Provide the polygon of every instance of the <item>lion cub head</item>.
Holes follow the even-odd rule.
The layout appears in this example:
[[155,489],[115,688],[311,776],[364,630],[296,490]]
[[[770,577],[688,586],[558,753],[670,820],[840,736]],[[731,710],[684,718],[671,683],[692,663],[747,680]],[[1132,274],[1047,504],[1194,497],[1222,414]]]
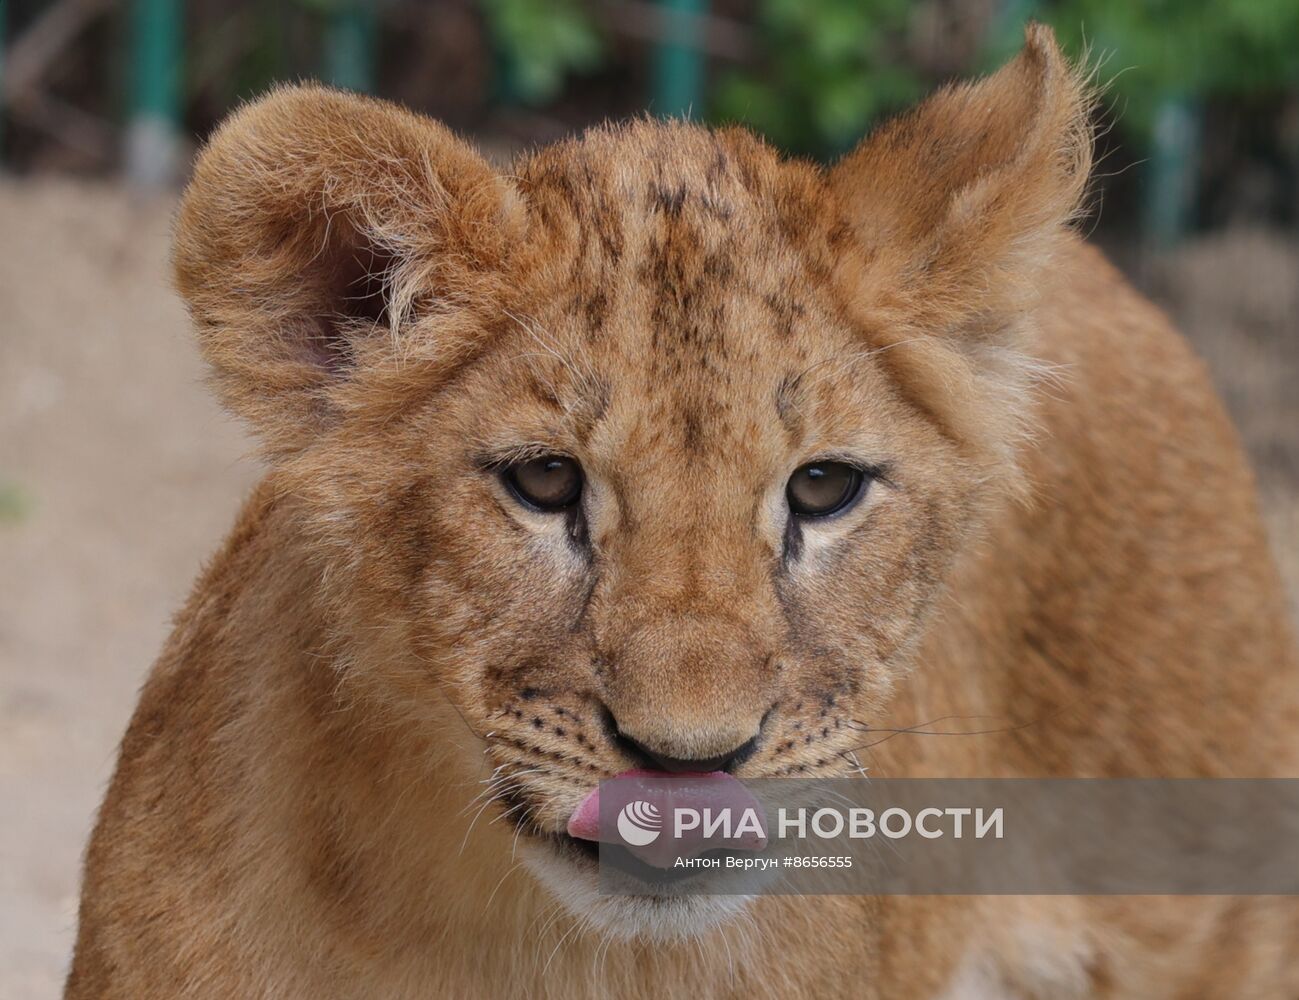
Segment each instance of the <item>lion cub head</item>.
[[1028,367],[1016,348],[1031,317],[1035,280],[1073,211],[1088,170],[1085,91],[1044,28],[1032,28],[1023,54],[991,79],[942,91],[829,170],[783,158],[747,132],[647,121],[596,129],[497,171],[440,125],[387,104],[318,88],[284,88],[233,115],[204,150],[179,215],[175,267],[221,396],[260,433],[331,612],[342,679],[385,725],[394,717],[447,727],[446,701],[457,709],[447,751],[466,775],[492,774],[503,807],[536,848],[566,865],[565,819],[597,780],[635,766],[767,776],[843,772],[855,720],[883,701],[920,635],[946,572],[988,507],[1017,488],[1016,450],[1026,425]]

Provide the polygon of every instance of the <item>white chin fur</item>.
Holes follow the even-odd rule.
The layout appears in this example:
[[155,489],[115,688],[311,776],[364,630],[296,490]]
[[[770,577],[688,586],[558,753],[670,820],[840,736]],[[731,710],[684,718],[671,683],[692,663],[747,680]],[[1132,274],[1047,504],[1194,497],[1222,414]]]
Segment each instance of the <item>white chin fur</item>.
[[557,855],[549,845],[533,843],[521,846],[520,852],[529,871],[576,917],[590,923],[592,931],[624,940],[639,939],[665,943],[698,937],[734,919],[745,910],[752,897],[705,895],[650,898],[601,894],[598,887],[598,875],[593,866],[581,867]]

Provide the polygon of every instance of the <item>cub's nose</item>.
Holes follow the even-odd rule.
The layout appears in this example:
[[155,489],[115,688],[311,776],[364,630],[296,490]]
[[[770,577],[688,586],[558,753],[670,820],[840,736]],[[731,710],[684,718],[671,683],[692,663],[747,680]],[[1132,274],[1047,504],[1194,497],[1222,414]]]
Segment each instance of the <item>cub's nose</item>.
[[610,716],[615,743],[641,766],[651,770],[659,770],[671,773],[710,773],[718,771],[731,772],[752,755],[758,744],[761,730],[744,742],[723,753],[705,758],[687,758],[672,755],[627,734],[618,727],[616,720]]
[[713,614],[667,614],[636,626],[625,638],[611,636],[603,639],[598,695],[604,707],[608,735],[637,764],[669,773],[733,771],[752,755],[778,696],[772,644],[764,640],[765,629],[736,620],[715,609]]

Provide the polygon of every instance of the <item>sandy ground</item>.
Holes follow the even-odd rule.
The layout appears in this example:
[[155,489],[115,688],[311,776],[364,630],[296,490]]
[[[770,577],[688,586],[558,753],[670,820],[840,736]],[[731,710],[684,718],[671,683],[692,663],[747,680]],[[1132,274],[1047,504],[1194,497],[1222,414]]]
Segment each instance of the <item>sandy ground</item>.
[[1149,291],[1160,299],[1207,363],[1254,459],[1264,510],[1280,566],[1289,584],[1292,612],[1299,621],[1299,241],[1284,242],[1269,233],[1242,231],[1217,236],[1192,243],[1150,269]]
[[[165,284],[169,201],[136,201],[119,189],[57,182],[0,184],[0,803],[0,999],[56,998],[74,934],[78,859],[140,682],[203,558],[215,548],[257,471],[241,428],[220,414],[199,383],[201,373],[181,308]],[[1269,517],[1293,589],[1299,580],[1299,251],[1270,237],[1244,234],[1189,248],[1149,274],[1210,361],[1259,461]]]
[[62,184],[0,186],[0,478],[7,497],[0,515],[0,822],[0,999],[56,998],[73,940],[79,856],[142,677],[168,631],[168,622],[204,559],[217,546],[255,472],[241,429],[221,414],[199,382],[202,373],[182,309],[167,285],[166,257],[171,203],[133,201],[118,190]]

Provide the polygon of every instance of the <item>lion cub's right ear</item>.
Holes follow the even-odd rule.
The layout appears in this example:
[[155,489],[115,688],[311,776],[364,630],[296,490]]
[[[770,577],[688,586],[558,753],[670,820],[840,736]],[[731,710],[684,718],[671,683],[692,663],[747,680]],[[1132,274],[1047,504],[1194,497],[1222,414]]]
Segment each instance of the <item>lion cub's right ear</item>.
[[442,125],[386,103],[317,87],[282,88],[233,114],[217,131],[201,155],[179,211],[174,250],[176,284],[189,306],[220,396],[229,407],[252,422],[273,455],[298,450],[339,414],[338,400],[375,369],[394,366],[411,353],[410,337],[437,337],[440,317],[497,293],[506,261],[525,233],[526,211],[512,185]]

